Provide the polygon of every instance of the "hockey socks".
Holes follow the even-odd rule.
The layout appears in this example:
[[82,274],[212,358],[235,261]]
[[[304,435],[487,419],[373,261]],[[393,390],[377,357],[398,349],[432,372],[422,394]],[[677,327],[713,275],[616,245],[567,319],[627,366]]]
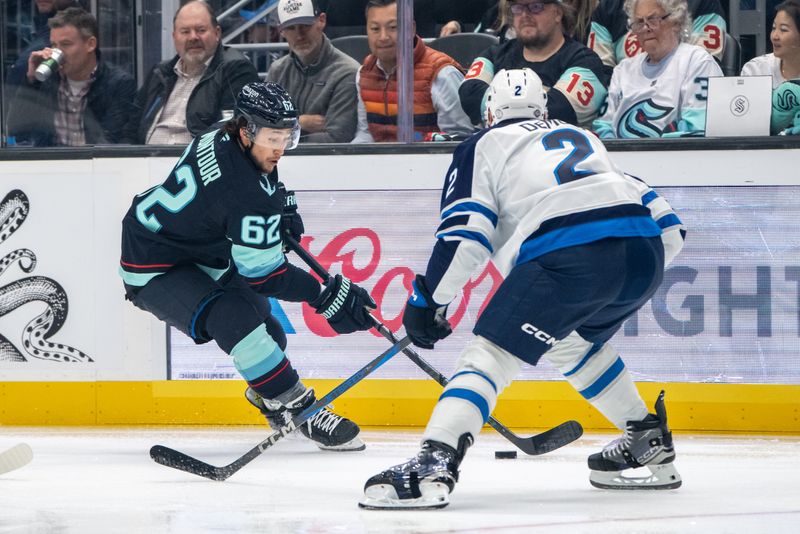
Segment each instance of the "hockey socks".
[[628,421],[641,420],[647,416],[648,411],[635,386],[622,359],[610,344],[594,345],[580,337],[575,331],[561,340],[543,356],[562,373],[569,383],[606,418],[620,429],[624,429]]
[[476,437],[496,405],[497,397],[519,371],[520,361],[515,357],[479,335],[465,348],[459,360],[456,372],[440,397],[427,426],[423,439],[445,443],[456,450],[460,437],[466,433]]

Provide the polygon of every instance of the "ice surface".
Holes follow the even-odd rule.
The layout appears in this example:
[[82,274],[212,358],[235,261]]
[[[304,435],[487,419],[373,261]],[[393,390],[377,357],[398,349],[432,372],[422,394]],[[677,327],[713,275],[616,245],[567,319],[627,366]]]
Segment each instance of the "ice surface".
[[33,463],[0,477],[0,533],[156,533],[160,534],[235,533],[517,533],[530,532],[599,534],[624,532],[657,533],[800,532],[800,437],[676,435],[677,466],[684,480],[683,488],[673,491],[621,492],[591,488],[585,458],[613,437],[609,435],[588,435],[575,443],[545,456],[529,457],[521,453],[516,460],[494,460],[494,451],[514,448],[496,433],[483,433],[462,464],[462,474],[448,508],[436,511],[365,511],[356,507],[366,478],[415,454],[421,431],[364,431],[367,451],[343,453],[323,452],[302,439],[284,439],[225,482],[214,482],[156,464],[147,456],[151,444],[164,444],[219,466],[229,463],[266,437],[265,428],[247,427],[116,429],[57,429],[0,427],[0,451],[25,441],[34,449]]

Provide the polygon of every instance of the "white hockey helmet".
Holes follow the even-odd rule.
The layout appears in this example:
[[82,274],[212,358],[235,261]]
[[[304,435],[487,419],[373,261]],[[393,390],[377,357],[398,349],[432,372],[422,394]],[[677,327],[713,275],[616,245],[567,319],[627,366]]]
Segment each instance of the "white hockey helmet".
[[494,77],[489,87],[486,104],[486,126],[492,126],[506,120],[513,119],[546,119],[547,115],[546,103],[547,99],[541,80],[535,72],[528,68],[521,69],[500,70]]

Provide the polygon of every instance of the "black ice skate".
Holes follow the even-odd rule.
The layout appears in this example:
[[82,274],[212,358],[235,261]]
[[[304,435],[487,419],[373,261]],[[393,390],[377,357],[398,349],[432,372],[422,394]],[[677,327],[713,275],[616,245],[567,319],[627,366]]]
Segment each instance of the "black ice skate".
[[437,441],[430,440],[423,442],[421,449],[415,457],[402,464],[397,465],[370,478],[365,484],[364,499],[358,504],[361,508],[381,510],[386,509],[430,509],[443,508],[449,504],[449,495],[453,490],[459,476],[458,468],[468,447],[472,444],[472,435],[464,434],[459,441],[458,450]]
[[[588,465],[591,470],[590,483],[596,487],[606,489],[675,489],[681,486],[682,480],[673,463],[675,455],[671,433],[667,425],[667,417],[664,402],[664,391],[661,392],[655,404],[656,415],[650,414],[641,421],[629,421],[623,436],[606,445],[602,452],[593,454],[588,458]],[[622,471],[646,466],[650,471],[650,476],[632,477],[623,476]]]
[[[307,438],[315,442],[320,449],[339,451],[358,451],[363,450],[367,447],[358,436],[360,429],[357,424],[346,418],[339,416],[326,407],[319,411],[299,427],[299,431]],[[261,411],[266,418],[271,428],[277,430],[288,423],[295,416],[299,414],[316,400],[313,389],[307,389],[301,396],[285,405],[277,401],[265,399],[249,387],[245,392],[245,396],[250,403]]]

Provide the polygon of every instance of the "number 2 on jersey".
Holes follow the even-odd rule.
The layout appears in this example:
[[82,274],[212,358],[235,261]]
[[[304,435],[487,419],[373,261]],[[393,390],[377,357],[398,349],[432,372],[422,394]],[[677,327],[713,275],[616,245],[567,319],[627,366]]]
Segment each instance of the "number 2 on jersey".
[[155,214],[146,212],[156,205],[162,206],[165,210],[175,213],[179,212],[194,199],[197,192],[197,183],[191,167],[187,165],[183,165],[175,171],[176,181],[183,184],[184,188],[175,194],[170,193],[162,184],[150,190],[136,208],[136,216],[138,221],[152,232],[157,233],[162,227]]
[[542,143],[546,151],[562,149],[565,149],[565,143],[572,145],[572,150],[556,167],[553,172],[558,183],[561,184],[596,174],[594,171],[576,170],[576,166],[582,162],[594,152],[591,144],[584,134],[574,130],[568,129],[556,130],[544,136]]

